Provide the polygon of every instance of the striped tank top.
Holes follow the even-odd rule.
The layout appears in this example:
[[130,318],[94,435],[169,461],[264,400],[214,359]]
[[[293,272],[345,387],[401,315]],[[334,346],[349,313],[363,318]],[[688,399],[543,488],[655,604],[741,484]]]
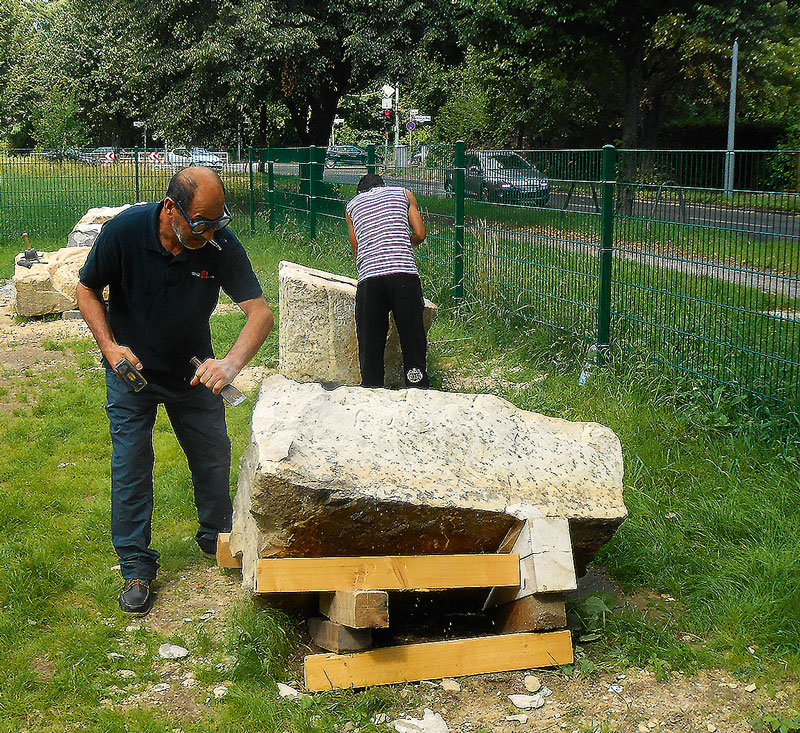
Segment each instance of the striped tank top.
[[412,249],[408,216],[409,204],[404,187],[375,187],[354,197],[347,205],[347,212],[350,216],[356,237],[357,247],[356,262],[359,282],[368,278],[399,273],[418,274]]

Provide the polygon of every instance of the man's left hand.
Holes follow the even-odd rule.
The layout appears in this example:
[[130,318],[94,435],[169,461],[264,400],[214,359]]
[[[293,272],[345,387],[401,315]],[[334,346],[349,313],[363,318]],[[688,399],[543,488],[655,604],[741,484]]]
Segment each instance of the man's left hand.
[[219,394],[224,387],[232,382],[238,372],[236,368],[224,359],[214,359],[208,358],[196,370],[195,375],[190,384],[194,386],[201,383],[215,394]]

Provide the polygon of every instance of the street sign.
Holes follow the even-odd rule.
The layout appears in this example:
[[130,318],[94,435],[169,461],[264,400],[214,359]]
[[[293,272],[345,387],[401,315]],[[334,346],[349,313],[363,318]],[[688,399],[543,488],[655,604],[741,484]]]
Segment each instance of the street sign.
[[414,118],[416,122],[430,122],[432,118],[431,117],[430,115],[416,115]]
[[417,109],[411,109],[410,112],[410,117],[412,120],[416,118],[419,112],[419,110]]
[[343,118],[335,117],[333,121],[334,126],[335,125],[343,125],[345,120]]
[[391,109],[393,104],[392,99],[391,97],[384,97],[381,102],[382,108],[383,109]]
[[406,123],[406,128],[409,132],[413,131],[416,127],[416,125],[414,121],[413,120]]
[[395,88],[388,84],[382,85],[382,90],[383,96],[388,98],[393,96],[395,92]]
[[134,127],[139,128],[145,127],[146,125],[145,121],[134,121],[133,124]]

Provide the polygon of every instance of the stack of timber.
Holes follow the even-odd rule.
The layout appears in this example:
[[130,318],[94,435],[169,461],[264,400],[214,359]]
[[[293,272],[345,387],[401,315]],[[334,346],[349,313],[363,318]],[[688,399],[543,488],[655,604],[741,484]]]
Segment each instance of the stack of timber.
[[[305,657],[305,684],[309,691],[366,686],[568,664],[573,660],[570,633],[564,629],[566,625],[563,592],[575,588],[567,523],[543,518],[531,507],[514,507],[516,514],[529,517],[505,538],[498,553],[483,554],[301,558],[263,558],[257,562],[256,593],[318,593],[319,615],[309,619],[309,632],[315,644],[335,654],[316,654]],[[372,630],[389,628],[389,591],[436,591],[468,588],[491,588],[484,607],[494,617],[502,634],[388,647],[366,651],[372,644]],[[217,557],[220,568],[240,567],[242,562],[230,554],[229,535],[219,535]]]
[[[220,565],[241,565],[243,586],[257,594],[315,594],[320,612],[309,623],[313,640],[333,654],[314,654],[305,659],[306,686],[312,691],[566,664],[573,659],[564,606],[564,594],[576,587],[576,578],[627,515],[622,498],[622,456],[619,440],[611,430],[595,423],[574,423],[521,410],[496,396],[342,387],[332,389],[275,376],[264,381],[253,414],[251,438],[240,468],[232,532],[220,540]],[[399,608],[397,595],[438,592],[443,598],[466,589],[481,600],[477,609],[494,620],[494,634],[370,649],[374,635],[381,642],[390,621],[390,607]]]

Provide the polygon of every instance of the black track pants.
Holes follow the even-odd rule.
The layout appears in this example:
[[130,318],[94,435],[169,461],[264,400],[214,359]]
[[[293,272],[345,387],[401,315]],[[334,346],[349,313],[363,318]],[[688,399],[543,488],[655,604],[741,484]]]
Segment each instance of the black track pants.
[[426,368],[427,341],[423,321],[423,301],[420,280],[417,275],[401,273],[368,278],[358,283],[356,297],[356,329],[358,339],[362,387],[384,387],[384,355],[389,323],[389,312],[393,314],[397,328],[403,357],[405,383],[407,387],[429,388],[429,380]]

